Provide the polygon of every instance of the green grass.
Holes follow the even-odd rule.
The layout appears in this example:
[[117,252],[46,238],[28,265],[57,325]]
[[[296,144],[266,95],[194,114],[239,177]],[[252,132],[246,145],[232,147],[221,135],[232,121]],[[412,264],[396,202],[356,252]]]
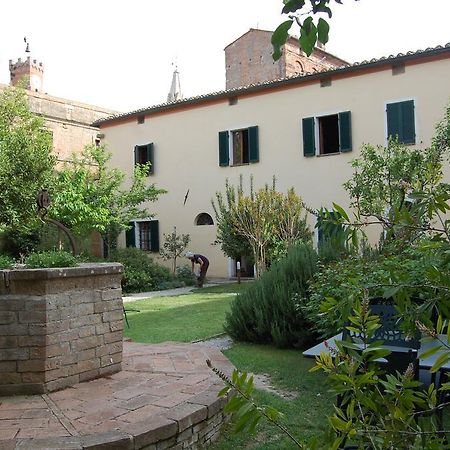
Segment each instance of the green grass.
[[[332,408],[333,401],[326,389],[323,376],[319,374],[312,374],[308,372],[314,361],[303,358],[299,350],[282,350],[269,346],[238,343],[224,353],[239,370],[268,375],[274,388],[295,393],[295,397],[288,399],[257,389],[254,396],[259,404],[271,405],[285,414],[283,422],[301,441],[318,434],[325,430],[326,418]],[[246,283],[239,284],[235,283],[194,290],[191,294],[177,296],[156,298],[126,303],[125,307],[139,309],[139,313],[127,312],[130,328],[125,327],[125,335],[138,342],[157,343],[166,341],[189,342],[222,333],[225,314],[229,310],[234,294],[245,289]],[[256,435],[250,436],[246,433],[234,434],[230,427],[222,433],[220,441],[210,448],[217,450],[256,449],[273,450],[293,448],[291,442],[282,435],[279,430],[262,420],[257,429]]]
[[[282,422],[295,436],[298,440],[303,441],[323,433],[327,428],[327,416],[331,414],[333,406],[333,397],[327,390],[324,376],[317,373],[310,373],[309,369],[313,366],[315,360],[303,358],[299,350],[283,350],[268,346],[239,343],[224,352],[229,359],[239,370],[249,372],[269,375],[273,386],[278,389],[295,393],[296,397],[287,399],[261,390],[256,390],[254,396],[258,404],[271,406],[284,413]],[[269,450],[290,449],[298,448],[277,429],[262,418],[257,428],[255,435],[251,436],[246,433],[234,434],[231,425],[223,432],[220,439],[211,449],[218,450],[252,449]]]
[[[294,393],[294,397],[284,398],[275,394],[256,389],[253,396],[259,405],[269,405],[284,413],[282,422],[295,436],[299,441],[305,441],[314,436],[321,436],[327,428],[328,416],[332,415],[334,398],[327,390],[326,377],[320,373],[310,373],[309,369],[314,365],[314,360],[303,358],[300,350],[284,350],[266,346],[243,343],[235,343],[232,348],[224,352],[231,362],[240,370],[269,376],[273,387],[278,390]],[[139,313],[127,313],[131,328],[125,328],[125,335],[138,342],[157,343],[165,341],[189,342],[195,340],[204,339],[223,332],[223,322],[235,293],[245,289],[245,283],[239,285],[235,283],[194,290],[193,293],[179,296],[158,298],[126,303],[126,307],[140,309]],[[267,450],[285,450],[298,448],[278,430],[262,418],[257,428],[255,435],[251,436],[246,432],[235,434],[230,424],[223,430],[219,441],[210,450],[237,450],[244,449]],[[449,428],[450,414],[446,414],[445,429]]]
[[158,343],[166,341],[188,342],[207,338],[224,332],[223,327],[225,313],[229,310],[231,301],[234,297],[234,293],[244,290],[244,284],[233,283],[195,290],[191,294],[142,300],[133,302],[127,302],[124,306],[128,309],[136,309],[141,312],[127,312],[130,329],[125,325],[124,335],[135,341],[146,343]]

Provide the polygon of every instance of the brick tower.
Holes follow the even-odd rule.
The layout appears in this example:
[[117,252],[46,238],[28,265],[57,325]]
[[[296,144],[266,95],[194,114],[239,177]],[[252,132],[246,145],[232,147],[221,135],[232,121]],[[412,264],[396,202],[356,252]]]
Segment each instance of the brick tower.
[[34,92],[43,92],[43,76],[44,68],[42,62],[39,62],[29,56],[24,60],[20,58],[15,62],[9,59],[10,80],[10,84],[15,87],[22,79],[25,83],[23,87]]
[[273,48],[271,42],[272,32],[258,29],[251,29],[225,48],[226,78],[226,89],[231,89],[299,75],[326,70],[336,67],[341,67],[349,63],[327,52],[322,47],[315,47],[313,53],[308,57],[300,50],[297,38],[290,37],[284,46],[282,58],[275,62],[272,57]]

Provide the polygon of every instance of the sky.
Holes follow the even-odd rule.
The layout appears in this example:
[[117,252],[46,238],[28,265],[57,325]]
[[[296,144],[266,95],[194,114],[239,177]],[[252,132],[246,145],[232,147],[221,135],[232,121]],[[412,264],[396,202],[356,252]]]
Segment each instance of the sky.
[[[30,43],[31,56],[44,63],[44,91],[51,95],[125,112],[147,107],[165,102],[169,91],[175,63],[180,74],[181,88],[184,98],[219,91],[225,89],[225,69],[224,48],[251,28],[274,30],[286,17],[281,15],[283,0],[23,0],[2,3],[0,34],[0,83],[9,84],[9,61],[25,56],[24,36]],[[343,0],[343,5],[332,2],[333,16],[331,20],[330,40],[325,50],[350,62],[355,62],[450,43],[450,0]]]

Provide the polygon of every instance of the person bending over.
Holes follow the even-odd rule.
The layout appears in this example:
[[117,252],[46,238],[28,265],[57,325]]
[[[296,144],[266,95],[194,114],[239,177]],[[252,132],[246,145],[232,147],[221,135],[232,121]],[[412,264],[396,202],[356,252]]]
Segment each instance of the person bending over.
[[203,285],[209,265],[209,259],[204,256],[199,254],[195,254],[192,252],[187,252],[186,257],[191,260],[192,266],[192,272],[194,275],[194,267],[197,263],[200,267],[199,275],[197,277],[197,287],[203,287]]

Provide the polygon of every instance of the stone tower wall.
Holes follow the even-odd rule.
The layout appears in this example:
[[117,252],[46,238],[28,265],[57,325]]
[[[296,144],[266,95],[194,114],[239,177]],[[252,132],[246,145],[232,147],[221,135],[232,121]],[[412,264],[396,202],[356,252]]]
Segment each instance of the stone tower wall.
[[341,66],[348,63],[330,54],[319,48],[315,48],[311,56],[307,57],[299,48],[297,39],[291,38],[285,45],[282,57],[277,61],[273,61],[272,55],[271,32],[262,30],[252,29],[226,47],[225,52],[226,74],[226,90],[231,89],[302,74],[303,73],[319,71]]
[[285,71],[284,55],[277,61],[273,61],[272,54],[272,47],[270,41],[270,33],[258,30],[251,30],[225,48],[226,80],[226,90],[270,80],[282,78]]
[[[11,60],[9,61],[10,79],[10,84],[13,86],[17,86],[21,80],[25,80],[25,88],[37,92],[42,92],[43,75],[44,69],[43,63],[29,57],[23,61],[20,57],[15,63]],[[31,79],[34,75],[39,81],[38,85]]]

